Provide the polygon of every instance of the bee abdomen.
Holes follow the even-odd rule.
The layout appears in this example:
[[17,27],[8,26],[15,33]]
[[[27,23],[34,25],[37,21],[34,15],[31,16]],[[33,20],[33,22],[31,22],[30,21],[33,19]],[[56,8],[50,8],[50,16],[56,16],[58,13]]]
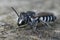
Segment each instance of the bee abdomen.
[[39,17],[39,20],[41,20],[45,22],[54,22],[56,20],[56,16],[52,15],[47,15],[49,16],[43,16]]

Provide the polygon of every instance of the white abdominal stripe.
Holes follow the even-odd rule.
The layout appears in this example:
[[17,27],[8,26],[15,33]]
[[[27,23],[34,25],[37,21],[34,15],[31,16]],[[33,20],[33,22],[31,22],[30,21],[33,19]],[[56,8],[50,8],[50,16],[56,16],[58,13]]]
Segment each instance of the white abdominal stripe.
[[46,22],[51,22],[55,21],[55,16],[42,16],[38,18],[40,19],[39,20]]

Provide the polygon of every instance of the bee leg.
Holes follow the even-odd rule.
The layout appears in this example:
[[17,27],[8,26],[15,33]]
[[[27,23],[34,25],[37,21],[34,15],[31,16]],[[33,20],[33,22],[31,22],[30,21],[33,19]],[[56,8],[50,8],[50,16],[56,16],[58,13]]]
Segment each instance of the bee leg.
[[33,29],[34,33],[36,31],[36,27],[34,25]]
[[43,21],[40,22],[44,25],[45,25],[45,28],[51,28],[51,26],[47,23]]
[[33,32],[36,32],[37,27],[36,24],[32,24],[34,25],[30,25]]
[[51,26],[47,23],[44,24],[49,28],[51,28]]
[[33,33],[38,34],[38,31],[36,26],[34,26],[32,30]]

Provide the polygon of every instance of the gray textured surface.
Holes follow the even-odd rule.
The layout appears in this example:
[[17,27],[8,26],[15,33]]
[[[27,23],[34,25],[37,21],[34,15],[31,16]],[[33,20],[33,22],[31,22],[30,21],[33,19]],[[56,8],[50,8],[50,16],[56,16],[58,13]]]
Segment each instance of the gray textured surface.
[[[0,40],[60,40],[60,0],[0,0]],[[15,28],[17,28],[17,24],[16,24],[18,16],[17,18],[17,16],[13,10],[12,11],[11,7],[14,7],[17,11],[19,14],[22,10],[23,11],[31,10],[36,12],[37,13],[43,11],[47,12],[45,11],[52,12],[58,17],[56,18],[58,18],[56,22],[53,24],[52,25],[53,30],[51,29],[41,31],[41,30],[37,33],[33,33],[31,29],[29,31],[27,28],[19,29],[21,28],[17,29]],[[40,35],[40,39],[39,37]]]

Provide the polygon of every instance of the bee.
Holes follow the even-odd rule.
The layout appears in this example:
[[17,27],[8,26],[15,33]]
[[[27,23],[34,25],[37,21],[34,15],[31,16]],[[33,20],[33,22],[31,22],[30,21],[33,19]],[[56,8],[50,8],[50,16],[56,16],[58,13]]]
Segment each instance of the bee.
[[[56,18],[56,17],[53,13],[47,12],[40,12],[36,14],[36,13],[32,11],[22,12],[21,12],[19,16],[18,14],[14,8],[12,6],[13,11],[14,10],[18,17],[17,25],[20,26],[26,24],[30,25],[33,29],[35,31],[37,28],[38,23],[41,23],[42,24],[48,27],[49,25],[49,27],[51,26],[47,23],[54,22],[55,22]],[[39,24],[39,25],[40,25],[41,24]]]

